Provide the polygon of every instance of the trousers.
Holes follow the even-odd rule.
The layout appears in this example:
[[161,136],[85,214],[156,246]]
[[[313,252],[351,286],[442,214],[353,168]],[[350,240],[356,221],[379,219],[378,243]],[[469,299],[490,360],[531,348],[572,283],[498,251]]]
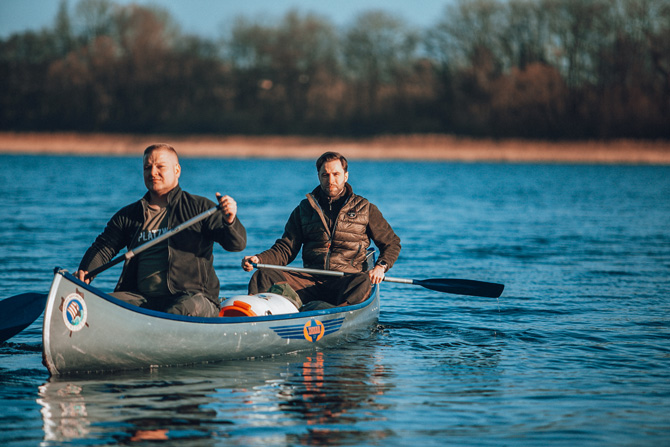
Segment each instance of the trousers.
[[291,272],[260,268],[254,272],[248,286],[248,291],[250,295],[267,292],[275,284],[288,284],[298,295],[303,305],[315,301],[324,301],[335,306],[360,303],[369,297],[372,287],[368,272],[349,274],[342,277],[336,277],[317,275],[299,272]]
[[203,317],[217,317],[220,309],[202,293],[196,293],[186,294],[164,297],[148,297],[132,292],[113,292],[110,295],[129,304],[152,310],[164,312],[179,315]]

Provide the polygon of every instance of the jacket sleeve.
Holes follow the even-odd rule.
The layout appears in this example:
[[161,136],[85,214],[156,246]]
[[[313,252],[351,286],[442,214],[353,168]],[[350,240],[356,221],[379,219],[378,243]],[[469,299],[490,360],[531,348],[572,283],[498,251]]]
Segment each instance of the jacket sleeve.
[[129,246],[130,236],[126,230],[128,223],[128,219],[124,216],[125,210],[120,210],[111,218],[106,227],[85,253],[79,265],[79,270],[90,271],[107,263],[118,253],[125,247]]
[[221,245],[224,250],[232,252],[238,252],[243,250],[246,248],[247,238],[246,229],[240,221],[237,216],[231,224],[223,222],[223,227],[222,235],[217,242]]
[[284,232],[281,238],[276,240],[273,246],[257,255],[262,263],[276,265],[288,265],[294,260],[302,248],[303,240],[300,212],[300,205],[293,210],[285,226]]
[[[220,211],[207,218],[204,222],[202,231],[206,238],[219,244],[224,250],[232,252],[238,252],[246,249],[247,237],[246,230],[237,215],[232,223],[228,224],[224,219],[224,214]],[[215,206],[214,202],[207,199],[202,198],[202,203],[199,204],[203,209],[196,212],[202,212]]]
[[368,235],[379,249],[380,255],[376,262],[385,261],[389,269],[393,266],[399,255],[401,248],[400,239],[395,233],[380,211],[375,205],[371,203],[369,213]]

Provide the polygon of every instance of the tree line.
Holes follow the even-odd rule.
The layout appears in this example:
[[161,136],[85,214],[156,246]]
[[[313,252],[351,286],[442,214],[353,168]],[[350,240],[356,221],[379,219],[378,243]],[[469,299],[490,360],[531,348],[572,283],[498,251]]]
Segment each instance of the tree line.
[[135,5],[122,6],[109,0],[81,0],[72,7],[63,0],[51,28],[17,33],[0,40],[0,129],[22,131],[58,131],[164,133],[269,134],[363,136],[379,134],[446,133],[478,137],[566,139],[670,138],[670,0],[455,0],[446,4],[433,26],[423,29],[412,28],[401,18],[379,10],[362,13],[346,26],[337,27],[326,18],[293,10],[277,20],[233,19],[217,39],[185,34],[166,10]]

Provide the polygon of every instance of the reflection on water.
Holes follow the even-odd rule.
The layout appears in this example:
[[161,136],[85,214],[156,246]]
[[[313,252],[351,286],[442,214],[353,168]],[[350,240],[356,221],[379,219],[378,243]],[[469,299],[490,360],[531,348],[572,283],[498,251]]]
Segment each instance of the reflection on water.
[[69,440],[88,437],[89,431],[89,421],[86,406],[81,387],[72,383],[54,384],[47,383],[39,388],[40,397],[37,401],[42,407],[41,411],[44,423],[44,440],[49,441]]
[[[39,387],[39,394],[45,441],[68,442],[80,439],[96,439],[101,442],[127,443],[146,440],[170,440],[189,441],[198,440],[200,444],[213,445],[222,438],[237,439],[244,446],[244,439],[253,434],[255,441],[292,442],[309,445],[337,444],[337,438],[352,440],[352,434],[341,427],[357,422],[382,420],[388,404],[376,404],[375,400],[386,393],[390,387],[389,374],[372,347],[359,346],[353,350],[346,349],[280,357],[255,361],[244,361],[190,368],[165,368],[144,372],[129,372],[111,375],[97,375],[51,379]],[[389,430],[373,430],[359,433],[360,439],[384,438]]]
[[[374,430],[364,431],[344,430],[340,427],[373,421],[384,421],[383,410],[388,409],[388,404],[376,403],[375,398],[386,393],[391,385],[384,380],[386,373],[381,362],[371,362],[363,361],[344,367],[340,362],[329,364],[323,352],[317,352],[306,358],[299,373],[292,376],[301,379],[282,384],[282,394],[285,398],[279,409],[292,415],[298,420],[303,420],[309,428],[307,433],[290,437],[290,441],[304,445],[338,445],[345,440],[349,444],[355,445],[360,441],[373,439],[380,440],[387,436],[386,430]],[[339,428],[322,428],[334,425]]]

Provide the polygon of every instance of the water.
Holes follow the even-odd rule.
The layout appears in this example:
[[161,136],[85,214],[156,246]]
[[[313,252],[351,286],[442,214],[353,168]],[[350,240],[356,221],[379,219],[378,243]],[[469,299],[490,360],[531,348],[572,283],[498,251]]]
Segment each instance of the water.
[[[505,283],[506,289],[500,300],[450,295],[410,285],[383,284],[380,324],[360,343],[335,349],[265,359],[105,375],[50,379],[41,362],[41,320],[0,347],[0,444],[8,446],[131,444],[144,437],[163,438],[162,445],[242,446],[329,445],[361,446],[524,445],[670,445],[670,167],[367,162],[352,160],[349,176],[354,189],[378,205],[403,241],[403,250],[391,276],[411,278],[462,278]],[[0,156],[0,297],[48,289],[55,265],[72,270],[112,213],[144,192],[137,158]],[[217,190],[235,197],[249,236],[248,248],[241,255],[215,251],[215,263],[225,297],[244,292],[250,274],[239,269],[241,257],[267,248],[280,234],[290,211],[317,182],[312,161],[184,159],[181,183],[187,191],[212,197]],[[116,267],[100,275],[94,284],[104,289],[112,288],[120,270]]]

